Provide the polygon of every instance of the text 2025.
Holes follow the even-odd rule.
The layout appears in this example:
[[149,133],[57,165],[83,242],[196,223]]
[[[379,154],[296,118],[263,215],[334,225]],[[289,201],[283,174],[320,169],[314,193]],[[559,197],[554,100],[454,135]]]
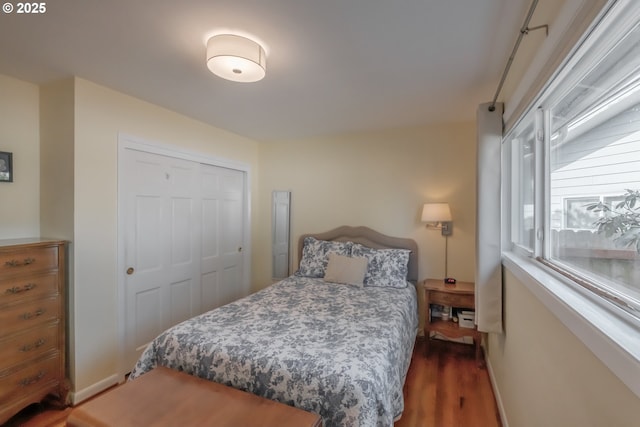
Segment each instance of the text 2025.
[[46,2],[34,2],[32,3],[16,3],[16,14],[41,14],[46,12]]

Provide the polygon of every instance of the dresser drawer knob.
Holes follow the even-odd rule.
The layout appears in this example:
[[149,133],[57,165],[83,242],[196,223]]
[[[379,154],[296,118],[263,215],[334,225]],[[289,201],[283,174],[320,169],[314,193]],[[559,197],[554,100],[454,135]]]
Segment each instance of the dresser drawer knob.
[[40,347],[46,343],[46,341],[44,338],[40,338],[39,340],[32,344],[27,344],[20,348],[21,353],[22,352],[28,352],[36,349]]
[[44,314],[45,312],[45,310],[43,309],[39,309],[32,313],[31,312],[25,313],[21,316],[24,320],[28,320],[34,318],[34,317],[38,317]]
[[33,283],[29,283],[21,287],[19,286],[15,286],[11,288],[6,289],[5,293],[8,294],[17,294],[19,293],[28,291],[33,289],[37,287],[37,285]]
[[45,377],[46,373],[43,371],[39,371],[37,375],[30,377],[24,378],[18,383],[23,387],[31,385],[36,383]]
[[21,262],[22,261],[15,260],[6,261],[5,264],[6,265],[10,267],[17,267],[29,265],[35,262],[36,261],[34,258],[28,257]]

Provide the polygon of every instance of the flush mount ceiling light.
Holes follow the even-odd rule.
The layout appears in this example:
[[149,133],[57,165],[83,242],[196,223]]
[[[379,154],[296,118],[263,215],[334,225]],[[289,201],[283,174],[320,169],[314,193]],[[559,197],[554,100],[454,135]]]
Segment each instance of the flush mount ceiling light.
[[266,73],[266,57],[264,49],[257,43],[247,38],[240,36],[228,34],[212,36],[207,43],[207,65],[210,71],[218,76],[228,80],[239,82],[255,82],[263,79]]

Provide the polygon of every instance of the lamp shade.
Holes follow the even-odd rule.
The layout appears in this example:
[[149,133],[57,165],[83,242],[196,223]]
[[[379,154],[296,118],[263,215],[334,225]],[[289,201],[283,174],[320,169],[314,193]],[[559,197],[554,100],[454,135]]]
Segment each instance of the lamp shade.
[[429,204],[424,204],[421,218],[422,222],[446,222],[452,220],[450,209],[448,203],[427,203]]
[[266,73],[266,57],[265,52],[261,45],[247,38],[240,36],[227,34],[210,37],[207,43],[207,65],[210,71],[218,76],[228,80],[239,82],[255,82],[264,78]]

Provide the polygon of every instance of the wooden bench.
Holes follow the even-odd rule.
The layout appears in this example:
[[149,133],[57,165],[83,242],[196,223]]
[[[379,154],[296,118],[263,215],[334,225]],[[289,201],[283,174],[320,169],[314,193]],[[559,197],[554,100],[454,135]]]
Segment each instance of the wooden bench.
[[129,427],[152,426],[159,427],[194,426],[201,427],[205,426],[234,427],[240,426],[283,427],[316,427],[322,425],[321,418],[315,414],[222,385],[163,367],[159,367],[132,381],[122,385],[72,409],[67,421],[67,427]]

